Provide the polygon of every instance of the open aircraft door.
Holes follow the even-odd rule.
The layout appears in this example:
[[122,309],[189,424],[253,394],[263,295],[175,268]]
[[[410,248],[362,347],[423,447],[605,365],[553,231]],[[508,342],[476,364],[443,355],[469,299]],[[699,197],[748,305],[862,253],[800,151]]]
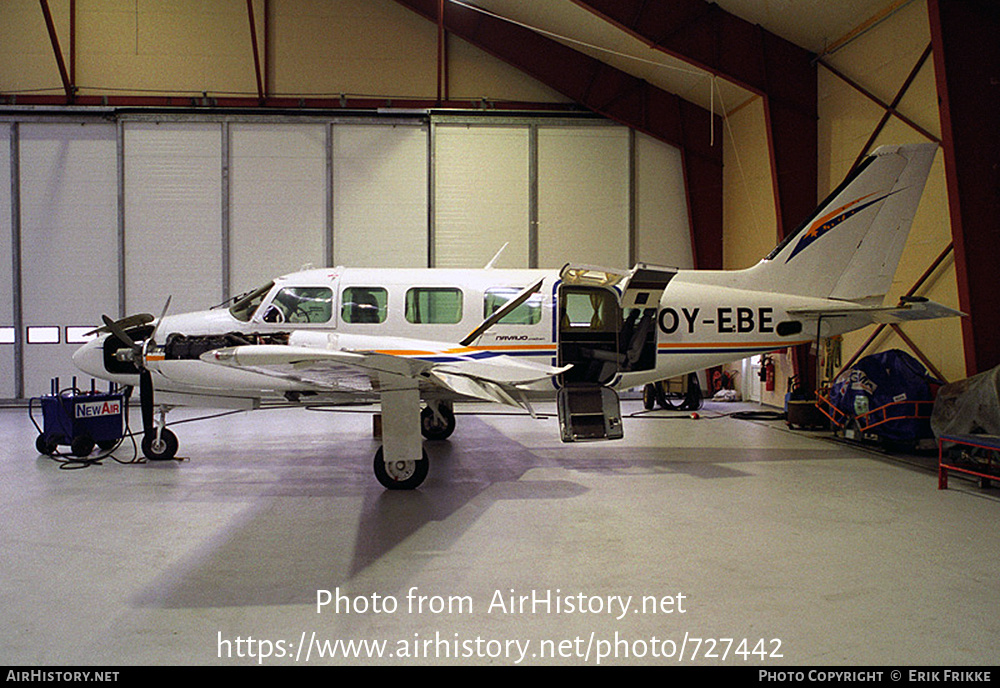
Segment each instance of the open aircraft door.
[[677,270],[638,264],[631,271],[624,273],[593,267],[567,265],[562,269],[557,294],[557,316],[558,366],[573,365],[562,377],[556,399],[563,442],[621,438],[623,434],[619,396],[612,386],[622,373],[653,369],[656,364],[656,318],[661,295]]

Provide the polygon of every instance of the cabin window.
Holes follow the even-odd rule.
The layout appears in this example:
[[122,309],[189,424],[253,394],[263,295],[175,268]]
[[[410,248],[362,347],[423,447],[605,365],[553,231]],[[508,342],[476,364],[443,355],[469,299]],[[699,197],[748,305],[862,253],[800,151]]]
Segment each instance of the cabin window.
[[461,321],[462,317],[463,297],[461,290],[454,288],[421,288],[409,289],[406,294],[406,318],[408,322],[416,324],[455,324]]
[[349,287],[343,291],[342,298],[341,320],[346,323],[367,324],[375,324],[384,322],[387,314],[387,290],[380,287]]
[[316,324],[329,322],[332,315],[332,290],[326,287],[285,287],[278,292],[266,308],[262,317],[265,322],[274,323],[285,323]]
[[[541,322],[542,299],[539,293],[532,294],[528,299],[498,321],[499,324],[516,325],[533,325]],[[484,318],[487,318],[520,293],[522,289],[511,287],[497,287],[486,290],[484,297]]]

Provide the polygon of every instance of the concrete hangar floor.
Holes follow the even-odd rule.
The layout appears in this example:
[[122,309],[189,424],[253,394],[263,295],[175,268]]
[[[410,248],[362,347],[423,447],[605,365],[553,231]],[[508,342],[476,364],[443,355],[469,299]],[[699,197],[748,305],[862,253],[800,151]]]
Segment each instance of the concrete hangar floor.
[[[993,665],[999,653],[1000,500],[995,492],[953,476],[948,490],[939,490],[932,469],[829,440],[829,433],[791,431],[781,422],[732,418],[733,405],[707,403],[699,419],[666,411],[644,413],[638,401],[624,401],[625,439],[619,442],[566,445],[559,441],[556,419],[497,413],[494,406],[459,407],[459,427],[450,440],[428,444],[432,473],[419,491],[385,492],[372,476],[372,411],[263,410],[175,425],[183,461],[129,464],[109,460],[74,471],[34,451],[35,431],[24,409],[0,409],[0,481],[2,517],[0,657],[12,665],[285,664],[697,664],[763,667],[798,665]],[[168,419],[173,423],[198,415],[177,409]],[[117,454],[131,459],[130,443]]]

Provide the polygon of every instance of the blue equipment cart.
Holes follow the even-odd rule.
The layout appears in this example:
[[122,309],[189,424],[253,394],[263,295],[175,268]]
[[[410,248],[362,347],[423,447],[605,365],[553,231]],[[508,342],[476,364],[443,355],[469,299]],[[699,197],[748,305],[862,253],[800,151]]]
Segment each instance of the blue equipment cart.
[[43,422],[41,429],[35,424],[39,432],[36,442],[36,448],[41,454],[54,455],[60,445],[69,445],[71,454],[80,457],[88,456],[96,445],[103,450],[113,449],[121,440],[124,435],[126,411],[126,394],[114,384],[105,392],[97,392],[92,381],[90,391],[80,391],[75,384],[68,390],[59,390],[59,381],[56,377],[52,382],[51,394],[32,400],[29,412],[34,423],[33,408],[36,401],[41,407]]

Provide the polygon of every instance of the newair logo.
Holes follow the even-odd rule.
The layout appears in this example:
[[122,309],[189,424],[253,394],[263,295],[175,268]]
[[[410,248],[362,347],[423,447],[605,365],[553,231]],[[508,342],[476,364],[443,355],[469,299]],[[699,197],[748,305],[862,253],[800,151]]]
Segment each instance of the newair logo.
[[105,401],[79,402],[75,404],[75,414],[76,418],[87,418],[114,415],[118,415],[121,410],[121,402],[116,400],[107,400]]

